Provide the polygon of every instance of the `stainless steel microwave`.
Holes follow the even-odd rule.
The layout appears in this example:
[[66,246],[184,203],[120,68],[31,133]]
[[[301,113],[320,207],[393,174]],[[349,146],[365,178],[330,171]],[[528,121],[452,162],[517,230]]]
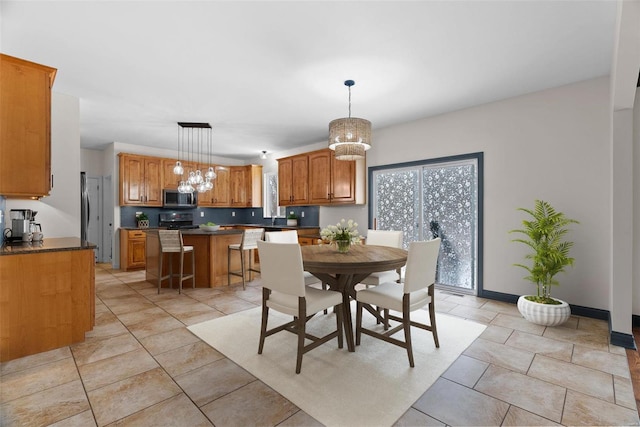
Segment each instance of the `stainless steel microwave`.
[[197,193],[181,193],[177,190],[173,189],[163,189],[163,207],[170,208],[197,208]]

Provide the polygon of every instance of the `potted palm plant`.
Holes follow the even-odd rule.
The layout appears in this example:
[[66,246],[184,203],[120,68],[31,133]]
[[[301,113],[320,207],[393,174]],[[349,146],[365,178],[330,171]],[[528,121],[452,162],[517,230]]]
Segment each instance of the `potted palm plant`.
[[524,318],[534,323],[547,326],[560,325],[568,320],[571,313],[569,304],[556,298],[551,297],[551,287],[560,285],[558,281],[554,278],[556,274],[564,271],[566,266],[573,266],[574,258],[570,257],[569,252],[574,243],[563,239],[569,230],[567,225],[579,222],[566,217],[564,213],[558,212],[547,202],[536,199],[534,209],[517,208],[526,213],[531,217],[522,221],[522,228],[511,230],[510,233],[517,233],[524,236],[512,241],[523,243],[533,250],[524,257],[532,263],[528,265],[518,263],[513,265],[523,268],[530,274],[524,278],[536,285],[537,294],[520,296],[517,306]]

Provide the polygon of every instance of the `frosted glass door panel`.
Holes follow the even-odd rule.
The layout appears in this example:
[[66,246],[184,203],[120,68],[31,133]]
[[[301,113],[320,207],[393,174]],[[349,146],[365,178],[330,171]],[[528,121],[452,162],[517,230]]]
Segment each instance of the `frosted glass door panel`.
[[438,165],[425,166],[422,171],[423,183],[423,218],[433,237],[438,237],[442,238],[436,282],[442,285],[447,285],[471,290],[475,289],[476,231],[477,212],[476,193],[476,169],[475,164],[442,164]]
[[408,242],[420,240],[420,217],[421,213],[420,192],[420,172],[418,168],[408,170],[394,170],[375,174],[375,193],[374,202],[376,206],[375,210],[376,228],[382,230],[390,230],[403,231],[403,241],[405,248],[408,248]]
[[477,275],[478,243],[477,231],[479,218],[478,205],[478,168],[476,158],[445,162],[425,162],[418,165],[375,170],[372,174],[372,216],[377,229],[386,230],[402,230],[404,247],[408,248],[410,242],[426,240],[439,236],[442,240],[436,281],[438,285],[449,286],[468,293],[476,293]]

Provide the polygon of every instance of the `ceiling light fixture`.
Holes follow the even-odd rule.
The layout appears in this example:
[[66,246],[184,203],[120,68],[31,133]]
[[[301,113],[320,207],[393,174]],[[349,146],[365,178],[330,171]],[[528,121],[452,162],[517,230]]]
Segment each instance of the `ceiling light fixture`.
[[267,159],[267,151],[263,150],[261,153],[261,154],[260,158],[264,160]]
[[345,118],[336,119],[330,122],[329,127],[329,148],[335,151],[335,158],[339,160],[356,160],[365,158],[365,151],[371,148],[371,122],[361,118],[351,118],[351,86],[355,85],[354,80],[347,80],[343,83],[349,88],[349,116]]
[[[178,122],[178,159],[173,170],[174,174],[182,176],[185,172],[185,166],[188,166],[189,171],[186,179],[181,179],[177,190],[182,193],[192,193],[195,191],[202,193],[212,189],[213,185],[212,180],[216,178],[216,174],[211,164],[212,140],[212,126],[208,123]],[[206,149],[206,163],[202,159],[204,149]],[[207,169],[204,174],[200,169],[205,167],[207,165]],[[183,161],[187,162],[183,165]]]

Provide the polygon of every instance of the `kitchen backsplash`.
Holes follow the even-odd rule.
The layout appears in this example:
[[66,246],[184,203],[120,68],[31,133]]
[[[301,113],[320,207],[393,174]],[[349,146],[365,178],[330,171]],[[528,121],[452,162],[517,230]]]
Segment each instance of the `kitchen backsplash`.
[[[209,222],[213,222],[217,224],[258,224],[271,225],[271,218],[263,218],[263,208],[210,208],[182,209],[174,210],[162,208],[124,206],[120,208],[120,219],[121,227],[137,227],[136,216],[136,212],[143,212],[149,217],[150,227],[158,227],[159,213],[168,213],[172,212],[185,213],[192,213],[194,218],[194,224],[200,224]],[[295,206],[286,208],[287,214],[293,211],[298,217],[298,226],[319,226],[319,206]],[[276,218],[275,225],[286,225],[286,217]],[[204,216],[200,215],[204,212]]]

